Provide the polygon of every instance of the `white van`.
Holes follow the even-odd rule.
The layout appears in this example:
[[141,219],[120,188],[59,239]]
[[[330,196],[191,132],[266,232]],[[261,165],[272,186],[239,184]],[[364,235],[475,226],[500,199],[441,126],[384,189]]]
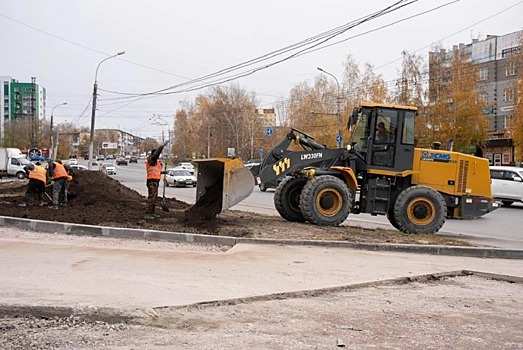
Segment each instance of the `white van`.
[[508,206],[512,204],[516,201],[523,202],[523,168],[507,166],[491,166],[490,170],[492,185],[492,194],[495,199],[502,201],[503,205]]

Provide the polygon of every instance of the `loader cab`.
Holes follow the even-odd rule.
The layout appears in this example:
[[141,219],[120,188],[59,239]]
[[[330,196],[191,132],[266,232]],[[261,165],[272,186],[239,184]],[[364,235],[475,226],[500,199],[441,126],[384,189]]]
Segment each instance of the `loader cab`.
[[352,147],[362,161],[366,164],[367,168],[373,168],[391,171],[398,171],[411,170],[413,164],[414,142],[414,120],[416,112],[416,108],[407,106],[397,106],[369,103],[362,105],[358,111],[357,116],[353,113],[352,122],[357,119],[356,125],[354,128],[351,141]]

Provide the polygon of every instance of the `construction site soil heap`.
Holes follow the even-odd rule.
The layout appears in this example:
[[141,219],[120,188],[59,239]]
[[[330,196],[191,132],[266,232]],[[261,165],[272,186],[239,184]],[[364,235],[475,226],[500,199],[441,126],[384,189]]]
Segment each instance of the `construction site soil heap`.
[[[314,225],[288,222],[280,217],[232,210],[219,213],[221,193],[212,187],[193,206],[173,198],[167,198],[168,212],[162,211],[159,198],[157,205],[156,212],[160,214],[160,219],[144,220],[146,198],[113,178],[99,171],[76,171],[69,189],[69,206],[60,206],[58,210],[51,209],[46,206],[40,207],[36,198],[31,198],[28,207],[19,207],[27,188],[27,182],[12,181],[0,182],[0,216],[15,217],[49,221],[55,221],[81,224],[190,233],[209,234],[236,237],[244,237],[307,240],[342,240],[354,242],[385,243],[424,244],[469,245],[465,242],[436,235],[407,235],[394,230],[369,230],[356,227],[323,227]],[[52,187],[48,185],[46,193],[52,198]]]

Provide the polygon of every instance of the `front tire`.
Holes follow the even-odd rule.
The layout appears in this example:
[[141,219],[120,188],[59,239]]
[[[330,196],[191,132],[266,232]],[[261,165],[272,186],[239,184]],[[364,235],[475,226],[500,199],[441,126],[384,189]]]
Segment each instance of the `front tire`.
[[285,219],[292,222],[304,222],[306,221],[300,209],[300,196],[304,186],[307,182],[307,179],[302,177],[286,177],[278,186],[275,191],[274,200],[275,207],[279,214]]
[[503,207],[504,206],[511,206],[514,202],[515,201],[507,200],[502,200]]
[[308,181],[302,191],[300,198],[300,207],[305,219],[311,223],[321,226],[338,226],[345,221],[349,214],[352,204],[352,200],[350,191],[345,182],[334,176],[328,175],[316,177]]
[[265,192],[267,191],[267,187],[262,183],[258,185],[260,186],[259,187],[260,191]]
[[21,180],[26,178],[26,173],[22,172],[17,172],[16,175],[17,178]]
[[399,194],[394,205],[394,218],[398,225],[400,231],[411,234],[433,234],[439,231],[445,222],[447,212],[447,208],[444,199],[438,191],[426,186],[414,186],[406,189]]

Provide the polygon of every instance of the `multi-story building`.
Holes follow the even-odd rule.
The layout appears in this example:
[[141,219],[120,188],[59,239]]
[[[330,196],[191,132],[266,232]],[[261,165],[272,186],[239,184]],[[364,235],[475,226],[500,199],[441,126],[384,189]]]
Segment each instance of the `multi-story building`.
[[[429,62],[437,62],[443,59],[448,63],[457,52],[463,53],[469,58],[476,68],[478,83],[478,91],[486,102],[482,113],[490,116],[489,137],[483,155],[494,165],[507,165],[514,164],[514,147],[510,129],[510,121],[517,102],[517,62],[515,58],[522,53],[523,30],[499,36],[489,34],[485,40],[474,39],[472,43],[455,45],[452,50],[443,50],[429,53]],[[429,64],[429,77],[434,75]],[[429,97],[434,96],[431,92],[432,86],[429,90]]]
[[[9,76],[0,76],[0,111],[1,115],[0,120],[0,142],[4,136],[4,126],[5,122],[26,119],[35,121],[35,133],[34,137],[37,137],[37,122],[45,117],[46,99],[46,89],[36,83],[36,78],[32,78],[32,82],[21,82]],[[37,140],[31,140],[32,143]]]

